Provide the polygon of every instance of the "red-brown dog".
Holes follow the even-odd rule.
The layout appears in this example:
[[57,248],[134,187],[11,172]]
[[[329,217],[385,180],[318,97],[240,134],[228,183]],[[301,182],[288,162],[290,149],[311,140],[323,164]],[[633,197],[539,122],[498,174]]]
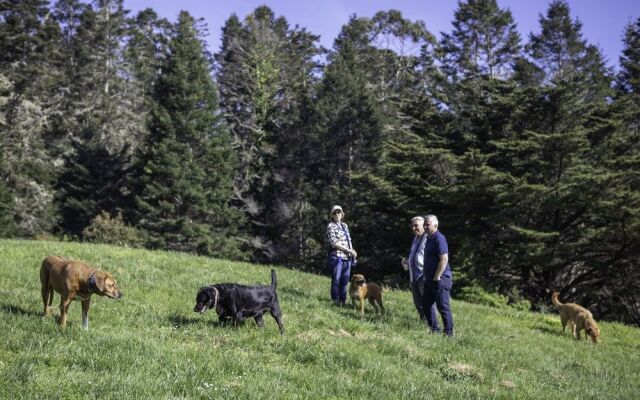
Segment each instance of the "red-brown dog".
[[88,329],[88,314],[92,294],[118,299],[123,295],[116,285],[116,281],[109,273],[100,271],[81,261],[71,260],[56,256],[49,256],[44,259],[40,270],[41,290],[45,316],[49,315],[53,297],[54,291],[59,293],[61,297],[60,310],[60,324],[62,328],[66,328],[67,312],[72,300],[82,300],[82,322],[84,330]]
[[590,337],[593,342],[597,344],[600,333],[600,330],[590,311],[579,305],[574,303],[561,303],[559,300],[559,292],[552,292],[552,302],[559,312],[563,329],[563,333],[568,322],[571,325],[572,333],[575,338],[579,340],[581,336],[581,331],[585,330],[585,338]]
[[364,276],[361,274],[354,274],[351,279],[351,283],[349,289],[352,305],[356,307],[355,300],[359,301],[361,315],[364,315],[364,302],[367,298],[377,312],[379,311],[378,306],[383,314],[385,311],[382,301],[382,294],[384,290],[378,285],[374,283],[367,283]]

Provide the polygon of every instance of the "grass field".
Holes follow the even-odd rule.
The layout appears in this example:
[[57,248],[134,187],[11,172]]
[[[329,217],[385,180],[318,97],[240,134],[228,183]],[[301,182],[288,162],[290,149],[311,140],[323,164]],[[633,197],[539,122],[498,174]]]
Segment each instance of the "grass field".
[[[394,291],[385,294],[386,315],[380,316],[370,311],[362,319],[354,310],[333,307],[328,300],[329,278],[276,267],[286,334],[281,338],[274,320],[267,314],[263,330],[249,320],[243,327],[220,326],[213,311],[200,316],[193,312],[196,290],[206,284],[228,281],[250,284],[269,284],[269,267],[172,253],[137,250],[108,246],[50,242],[0,240],[0,399],[341,399],[640,399],[640,329],[613,323],[601,323],[601,343],[597,345],[562,334],[558,316],[486,307],[452,300],[457,336],[451,339],[429,334],[418,320],[408,292]],[[43,320],[38,269],[43,258],[50,253],[80,259],[114,275],[125,295],[120,301],[93,296],[89,331],[82,331],[79,301],[71,303],[67,330],[61,331],[57,325],[59,295],[54,296],[54,316]]]

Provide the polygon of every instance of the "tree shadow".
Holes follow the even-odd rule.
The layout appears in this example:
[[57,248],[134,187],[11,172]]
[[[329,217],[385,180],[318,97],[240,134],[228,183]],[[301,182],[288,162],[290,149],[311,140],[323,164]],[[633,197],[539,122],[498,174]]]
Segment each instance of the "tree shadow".
[[25,316],[42,316],[42,313],[30,310],[27,310],[19,306],[8,304],[3,304],[1,305],[0,306],[0,311],[5,312],[3,313],[9,314]]

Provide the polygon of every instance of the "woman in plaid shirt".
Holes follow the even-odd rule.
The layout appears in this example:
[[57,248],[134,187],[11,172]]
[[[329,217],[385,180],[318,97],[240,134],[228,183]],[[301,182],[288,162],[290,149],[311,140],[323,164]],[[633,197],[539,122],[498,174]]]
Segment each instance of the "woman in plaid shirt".
[[334,205],[331,210],[331,215],[332,221],[327,224],[326,235],[330,247],[327,261],[331,269],[331,298],[336,305],[342,305],[346,304],[347,288],[350,276],[350,269],[358,255],[353,248],[347,224],[341,222],[344,216],[343,209],[338,205]]

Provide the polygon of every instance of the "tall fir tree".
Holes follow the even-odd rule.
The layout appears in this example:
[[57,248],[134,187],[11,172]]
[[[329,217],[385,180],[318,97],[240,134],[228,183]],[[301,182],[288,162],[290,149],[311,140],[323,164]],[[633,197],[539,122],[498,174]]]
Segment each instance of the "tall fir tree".
[[0,69],[5,79],[3,83],[8,94],[5,104],[0,105],[5,124],[0,125],[0,145],[4,154],[0,168],[0,176],[6,183],[14,202],[12,211],[18,235],[28,237],[49,232],[54,224],[53,185],[55,166],[47,149],[45,138],[57,111],[56,93],[59,76],[54,60],[60,34],[59,28],[50,15],[47,1],[37,0],[3,2],[0,23]]
[[[640,325],[640,296],[635,287],[640,275],[639,255],[640,251],[640,180],[637,172],[640,168],[640,102],[640,17],[626,25],[623,36],[623,49],[620,58],[620,69],[617,79],[617,91],[613,108],[613,114],[618,122],[615,133],[603,139],[608,151],[603,155],[613,173],[609,185],[612,189],[610,207],[607,211],[614,236],[612,250],[617,251],[615,261],[607,265],[607,274],[601,281],[599,287],[604,292],[601,301],[610,306],[621,306],[625,310],[616,310],[615,315],[629,315],[632,321]],[[614,297],[619,301],[613,302],[606,302],[606,296]]]
[[317,68],[317,63],[314,59],[319,53],[317,46],[318,37],[302,29],[290,28],[285,18],[276,16],[270,8],[261,5],[241,21],[234,15],[227,20],[223,29],[222,48],[216,55],[218,80],[221,93],[221,104],[233,137],[234,147],[239,157],[239,163],[235,179],[235,197],[237,204],[245,210],[249,223],[245,232],[250,236],[254,261],[299,263],[306,251],[307,231],[311,220],[309,212],[310,208],[306,194],[310,189],[304,178],[309,149],[305,144],[305,135]]
[[75,238],[81,238],[82,230],[89,225],[92,219],[104,212],[114,216],[132,208],[131,197],[128,192],[122,189],[127,187],[126,182],[129,172],[130,163],[127,149],[122,149],[119,154],[111,154],[101,143],[77,141],[74,142],[75,151],[69,154],[58,180],[57,195],[58,212],[63,233]]
[[[344,26],[328,56],[329,61],[318,92],[317,115],[314,122],[316,155],[313,159],[310,179],[319,187],[314,204],[319,211],[318,220],[321,225],[326,224],[327,218],[326,208],[335,203],[343,205],[348,211],[354,243],[359,252],[360,268],[364,268],[369,276],[379,276],[396,271],[397,254],[404,254],[410,233],[406,226],[412,212],[426,211],[427,204],[418,204],[414,195],[423,191],[412,186],[416,179],[406,182],[402,178],[416,171],[412,165],[399,165],[423,153],[427,132],[420,132],[421,119],[435,110],[433,105],[422,115],[416,113],[417,109],[427,105],[424,101],[430,77],[421,74],[433,65],[423,62],[432,56],[432,47],[435,41],[422,22],[405,19],[399,11],[378,12],[372,19],[354,17]],[[319,239],[324,232],[323,225],[317,228]]]
[[520,37],[511,13],[508,9],[500,9],[496,0],[470,0],[459,2],[454,15],[453,28],[452,33],[442,33],[441,50],[444,54],[444,68],[452,78],[471,78],[482,76],[493,78],[505,78],[510,75],[513,63],[518,53],[520,44]]
[[156,104],[153,110],[149,128],[150,134],[141,156],[142,187],[137,200],[141,212],[139,226],[148,232],[151,247],[238,259],[243,257],[238,229],[242,222],[241,214],[229,205],[232,193],[232,176],[235,164],[230,138],[220,118],[216,88],[211,76],[211,65],[202,37],[203,26],[185,11],[180,13],[173,35],[169,43],[169,53],[158,81],[154,96]]
[[[551,4],[545,17],[541,17],[541,34],[531,36],[531,41],[527,46],[533,65],[545,74],[540,86],[530,86],[522,81],[514,95],[516,107],[511,118],[513,128],[509,135],[497,138],[492,143],[496,148],[491,161],[504,176],[490,188],[496,191],[492,224],[495,228],[486,239],[497,245],[491,250],[502,255],[499,263],[486,251],[481,258],[480,271],[504,291],[515,290],[538,303],[546,300],[548,288],[572,288],[593,286],[605,268],[609,245],[610,225],[603,220],[613,192],[607,184],[612,176],[603,157],[602,139],[611,133],[615,125],[608,116],[610,74],[597,50],[582,39],[579,22],[572,22],[569,9],[565,2],[557,1]],[[587,304],[594,302],[596,291],[582,290],[593,295],[589,298],[578,299]]]

